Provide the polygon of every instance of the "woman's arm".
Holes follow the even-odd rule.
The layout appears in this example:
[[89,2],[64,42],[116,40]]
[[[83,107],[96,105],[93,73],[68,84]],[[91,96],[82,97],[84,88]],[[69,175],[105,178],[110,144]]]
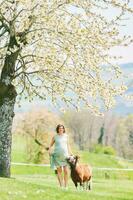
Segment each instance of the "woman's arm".
[[54,137],[53,137],[50,144],[48,149],[49,153],[50,156],[51,153],[51,148],[55,142]]

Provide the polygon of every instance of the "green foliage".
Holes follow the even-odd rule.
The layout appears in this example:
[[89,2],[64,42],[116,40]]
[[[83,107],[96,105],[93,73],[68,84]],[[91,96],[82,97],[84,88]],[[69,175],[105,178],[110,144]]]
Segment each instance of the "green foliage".
[[99,145],[95,145],[93,149],[94,154],[95,153],[99,153],[97,154],[101,153],[111,155],[116,155],[116,153],[113,147],[109,146],[105,146],[98,144]]
[[105,154],[112,155],[116,155],[115,149],[113,147],[109,146],[105,146],[104,149],[103,153]]

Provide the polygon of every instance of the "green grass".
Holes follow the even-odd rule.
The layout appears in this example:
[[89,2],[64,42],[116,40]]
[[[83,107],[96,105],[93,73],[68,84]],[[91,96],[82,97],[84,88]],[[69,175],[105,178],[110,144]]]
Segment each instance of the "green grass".
[[79,151],[79,154],[81,158],[82,163],[83,162],[89,163],[94,167],[108,167],[117,168],[121,168],[122,166],[114,157],[105,155],[106,154],[102,154],[90,153],[86,151]]
[[[54,171],[49,168],[51,167],[43,167],[31,166],[33,167],[29,166],[17,166],[12,165],[11,170],[11,174],[16,175],[45,175],[43,174],[47,175],[49,174],[53,176],[54,175]],[[133,180],[133,171],[117,171],[109,170],[111,171],[105,170],[101,170],[93,169],[93,176],[94,178],[105,179],[111,179],[128,180]]]
[[[53,171],[48,167],[26,166],[22,166],[12,165],[11,170],[12,175],[10,179],[4,178],[0,178],[0,200],[25,200],[23,199],[32,200],[68,200],[66,199],[75,200],[84,200],[88,199],[93,200],[133,200],[133,172],[119,171],[93,170],[93,190],[88,192],[84,191],[77,191],[74,186],[74,185],[69,177],[69,187],[66,191],[59,188],[57,178]],[[133,164],[122,160],[114,157],[101,154],[90,153],[86,151],[82,152],[83,151],[79,151],[75,153],[81,156],[80,161],[86,163],[90,163],[93,168],[98,167],[108,167],[117,168],[132,167]],[[26,162],[26,153],[25,149],[26,145],[25,140],[19,136],[14,136],[13,139],[12,158],[12,162]]]
[[32,166],[19,166],[21,165],[16,166],[12,165],[11,170],[11,174],[16,175],[34,175],[38,174],[36,175],[42,174],[40,175],[46,174],[44,175],[51,174],[51,175],[54,174],[53,170],[50,169],[50,167],[44,167],[40,166],[42,167],[34,166],[30,167]]
[[[133,172],[127,171],[112,171],[102,170],[104,171],[99,170],[95,170],[95,167],[100,167],[123,168],[133,168],[133,163],[126,162],[125,160],[116,158],[116,157],[103,154],[90,153],[87,151],[78,151],[74,153],[80,155],[80,161],[85,163],[89,163],[93,168],[94,173],[94,178],[98,178],[103,179],[101,178],[116,179],[129,179],[127,180],[133,179]],[[24,138],[24,137],[14,134],[13,137],[12,156],[12,162],[27,162],[26,157],[27,159],[26,152],[26,142]],[[45,174],[53,174],[53,171],[48,167],[43,167],[19,166],[14,166],[13,164],[12,169],[12,174],[18,174],[24,175],[29,174],[43,174],[45,170]],[[46,162],[49,163],[49,160]]]
[[[104,167],[121,168],[131,168],[133,167],[133,163],[126,162],[125,160],[121,159],[117,159],[116,157],[103,154],[90,153],[87,151],[77,151],[74,153],[80,155],[81,159],[80,158],[81,162],[89,163],[94,167]],[[13,135],[12,150],[12,162],[27,162],[26,147],[26,139],[23,137],[17,134],[15,134]],[[49,163],[49,160],[47,160],[47,163]],[[46,154],[48,154],[47,151]],[[47,158],[47,155],[46,156]]]
[[14,134],[12,138],[12,162],[26,162],[26,157],[27,159],[26,152],[26,140],[24,139],[25,138],[17,134]]
[[88,199],[93,200],[132,200],[133,198],[133,181],[129,180],[116,180],[94,179],[93,182],[93,187],[92,191],[88,192],[84,191],[76,191],[76,190],[71,180],[69,178],[69,187],[67,191],[63,190],[58,187],[58,184],[57,179],[55,175],[48,174],[48,170],[45,175],[45,171],[44,169],[44,174],[37,175],[33,174],[29,175],[12,175],[12,179],[4,179],[0,178],[0,200],[21,200],[25,199],[30,200],[65,200],[69,199],[74,200],[84,200]]

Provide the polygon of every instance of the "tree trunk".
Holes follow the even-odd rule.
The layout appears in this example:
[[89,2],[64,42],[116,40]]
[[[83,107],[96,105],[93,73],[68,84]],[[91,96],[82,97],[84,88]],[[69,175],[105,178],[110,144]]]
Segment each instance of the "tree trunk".
[[12,136],[11,132],[13,120],[14,114],[14,108],[16,96],[17,94],[14,86],[10,84],[11,85],[6,86],[4,83],[0,82],[0,177],[10,177],[11,156],[11,152]]
[[104,123],[100,129],[100,135],[98,139],[98,144],[99,144],[103,145],[103,139],[105,132],[105,130]]

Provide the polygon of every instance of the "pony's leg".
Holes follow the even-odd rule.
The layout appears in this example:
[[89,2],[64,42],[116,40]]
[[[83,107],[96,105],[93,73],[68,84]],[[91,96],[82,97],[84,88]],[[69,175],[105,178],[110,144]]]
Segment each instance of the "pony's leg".
[[86,190],[90,189],[89,188],[89,181],[86,181]]
[[88,190],[92,190],[92,177],[88,183]]
[[74,182],[74,184],[76,188],[77,189],[78,189],[78,185],[77,182]]
[[87,182],[83,182],[83,190],[86,190],[86,186]]
[[83,191],[84,189],[84,182],[81,181],[80,184],[80,190]]

